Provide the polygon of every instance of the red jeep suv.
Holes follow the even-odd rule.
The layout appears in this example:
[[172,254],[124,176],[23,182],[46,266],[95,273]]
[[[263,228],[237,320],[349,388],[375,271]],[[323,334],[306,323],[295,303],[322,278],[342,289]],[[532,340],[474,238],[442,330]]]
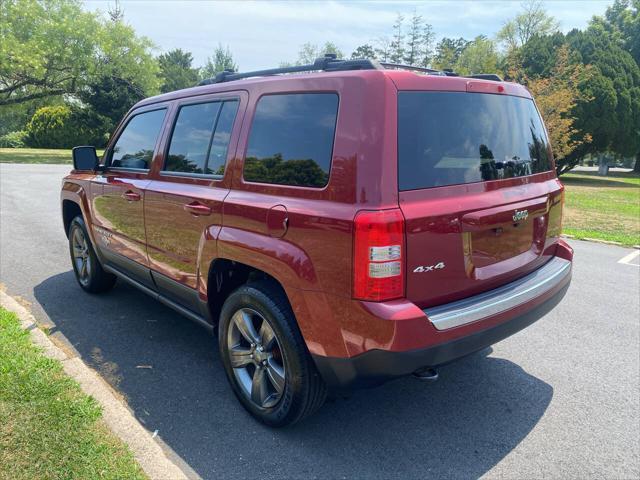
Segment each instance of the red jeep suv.
[[571,278],[572,250],[560,237],[564,188],[556,177],[547,133],[529,91],[494,75],[458,76],[451,73],[359,60],[338,60],[328,55],[309,65],[244,73],[224,72],[198,86],[146,99],[135,105],[116,129],[100,162],[93,147],[74,148],[74,170],[62,181],[62,216],[78,284],[92,294],[110,289],[118,277],[211,330],[217,329],[220,355],[232,389],[245,409],[267,425],[280,426],[298,421],[321,406],[328,392],[373,385],[408,374],[429,380],[437,378],[437,367],[493,344],[535,322],[563,297]]

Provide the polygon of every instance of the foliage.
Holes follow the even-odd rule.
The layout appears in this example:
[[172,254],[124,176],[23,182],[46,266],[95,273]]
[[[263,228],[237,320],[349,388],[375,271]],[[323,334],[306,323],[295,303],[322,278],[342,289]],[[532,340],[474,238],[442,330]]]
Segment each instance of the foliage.
[[565,45],[558,50],[556,63],[547,78],[535,78],[528,81],[527,85],[535,99],[542,116],[545,120],[556,162],[558,176],[574,167],[571,154],[580,147],[587,145],[591,142],[591,134],[580,132],[575,126],[576,118],[572,115],[578,101],[590,101],[590,98],[582,97],[583,93],[579,89],[580,82],[588,81],[591,69],[579,64],[569,64],[569,47]]
[[157,65],[150,53],[151,43],[148,39],[136,37],[134,30],[122,22],[105,21],[96,14],[83,11],[79,0],[49,0],[37,2],[28,0],[4,0],[0,5],[0,22],[3,26],[0,44],[0,106],[22,103],[31,100],[66,94],[74,94],[80,91],[97,76],[111,75],[115,72],[139,86],[146,96],[157,91]]
[[89,83],[93,84],[96,80],[104,77],[119,78],[128,83],[142,98],[157,94],[159,90],[160,83],[159,66],[157,61],[153,56],[151,52],[155,45],[148,38],[136,36],[135,29],[121,21],[106,21],[95,34],[98,39],[98,49],[92,63],[93,67],[89,72]]
[[403,62],[405,49],[404,44],[404,36],[403,29],[404,15],[398,14],[395,22],[392,27],[393,34],[392,39],[390,45],[390,51],[389,60],[393,63],[401,64]]
[[506,23],[497,34],[497,39],[505,44],[508,50],[514,50],[520,48],[530,40],[534,35],[547,35],[557,31],[559,26],[557,22],[554,18],[547,14],[540,0],[526,0],[523,4],[523,12],[519,14],[514,18]]
[[528,77],[549,77],[556,65],[557,61],[557,57],[556,53],[566,44],[565,36],[560,32],[556,32],[550,35],[535,35],[521,48],[519,52],[517,65],[521,67],[523,73]]
[[82,84],[93,63],[93,54],[97,47],[95,33],[99,25],[94,15],[82,11],[80,2],[75,0],[54,0],[39,2],[24,0],[5,0],[0,3],[0,23],[2,27],[0,46],[0,105],[8,105],[49,96],[75,92]]
[[589,133],[594,137],[588,148],[579,152],[581,155],[609,151],[622,156],[633,156],[640,150],[640,68],[628,52],[622,49],[606,31],[602,24],[595,19],[586,31],[574,30],[567,35],[568,44],[575,51],[580,63],[593,65],[593,74],[579,85],[584,98],[577,103],[574,113],[577,119],[576,125],[581,131]]
[[203,79],[213,78],[219,73],[226,71],[238,71],[238,66],[235,62],[232,54],[228,46],[224,47],[220,43],[216,49],[215,49],[212,57],[208,57],[207,62],[200,72],[200,77]]
[[457,39],[455,39],[444,37],[438,43],[435,48],[435,55],[432,62],[432,67],[438,69],[454,69],[462,53],[470,42],[461,37]]
[[199,78],[199,70],[192,67],[193,58],[191,52],[186,52],[180,49],[175,49],[159,55],[158,60],[162,82],[160,89],[161,93],[165,93],[195,86]]
[[468,43],[460,55],[455,65],[455,71],[463,75],[467,75],[477,73],[494,73],[498,71],[499,57],[494,42],[483,36],[478,36],[472,41]]
[[344,56],[343,52],[339,49],[335,43],[328,41],[321,46],[307,42],[301,46],[298,54],[298,58],[295,64],[300,65],[312,64],[318,58],[322,57],[328,53],[335,54],[339,58],[343,58]]
[[424,22],[422,17],[415,9],[409,21],[409,28],[405,34],[404,25],[405,16],[397,14],[396,20],[392,27],[393,34],[391,38],[385,37],[380,37],[377,42],[378,47],[375,51],[376,56],[385,62],[425,67],[429,66],[433,53],[433,45],[434,33],[431,25]]
[[372,46],[368,44],[364,44],[359,46],[353,51],[351,55],[351,59],[377,59],[377,55],[376,52]]
[[607,8],[603,22],[607,26],[609,31],[618,38],[623,48],[629,52],[637,63],[640,64],[640,0],[615,0],[613,5]]
[[5,148],[24,148],[26,145],[25,141],[27,137],[27,132],[23,131],[13,131],[15,132],[10,132],[4,135],[0,136],[0,147]]
[[113,76],[103,76],[96,79],[90,84],[78,95],[82,102],[89,107],[93,112],[104,124],[106,134],[111,131],[133,105],[144,98],[144,94],[136,86],[126,79]]
[[91,121],[90,113],[81,108],[64,105],[59,106],[43,107],[37,110],[26,127],[27,139],[28,146],[34,147],[67,148],[86,143],[96,144],[101,139],[95,138],[97,125]]

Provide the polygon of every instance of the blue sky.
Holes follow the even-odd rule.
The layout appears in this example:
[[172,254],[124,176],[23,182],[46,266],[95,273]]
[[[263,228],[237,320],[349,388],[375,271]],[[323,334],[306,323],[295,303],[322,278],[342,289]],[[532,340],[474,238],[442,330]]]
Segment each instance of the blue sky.
[[[383,2],[353,1],[259,2],[223,1],[148,1],[122,0],[121,4],[125,14],[125,20],[134,27],[139,34],[149,37],[157,46],[157,53],[175,48],[192,51],[196,66],[202,65],[219,42],[230,47],[241,70],[273,67],[284,61],[292,61],[296,59],[300,45],[306,42],[321,44],[327,41],[335,42],[348,56],[358,45],[374,42],[377,37],[390,34],[397,12],[409,17],[415,8],[433,27],[437,38],[445,36],[472,38],[481,34],[492,37],[508,19],[517,14],[521,7],[521,1],[496,0],[476,1],[445,1],[437,0],[418,2],[409,1]],[[593,15],[601,15],[614,0],[593,0],[587,1],[547,0],[543,5],[560,23],[561,29],[566,32],[574,28],[584,28]],[[113,1],[103,0],[85,0],[85,9],[106,12]]]

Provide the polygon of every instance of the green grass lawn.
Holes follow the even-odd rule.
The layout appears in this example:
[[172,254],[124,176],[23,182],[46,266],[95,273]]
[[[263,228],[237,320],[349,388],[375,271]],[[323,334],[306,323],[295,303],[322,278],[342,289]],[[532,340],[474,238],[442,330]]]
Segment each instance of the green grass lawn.
[[76,382],[64,374],[60,362],[47,358],[31,343],[28,332],[21,328],[17,318],[14,314],[0,308],[0,479],[26,480],[31,479],[142,479],[146,477],[125,445],[116,438],[101,421],[101,408],[94,399],[84,394]]
[[640,176],[632,173],[612,172],[608,177],[600,177],[594,172],[577,172],[563,175],[559,178],[566,187],[563,232],[581,239],[597,239],[618,242],[626,246],[640,245]]
[[[72,164],[71,149],[40,149],[22,148],[18,149],[12,148],[0,148],[0,163],[15,163],[38,164]],[[98,157],[102,156],[103,151],[98,149]]]

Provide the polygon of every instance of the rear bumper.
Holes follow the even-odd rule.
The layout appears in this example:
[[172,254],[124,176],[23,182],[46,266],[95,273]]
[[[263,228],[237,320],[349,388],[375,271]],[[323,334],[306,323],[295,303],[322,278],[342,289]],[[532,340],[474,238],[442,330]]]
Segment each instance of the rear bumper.
[[[377,385],[394,378],[410,374],[423,367],[434,367],[446,364],[492,345],[527,327],[542,317],[557,305],[564,296],[570,284],[572,269],[570,260],[556,257],[555,263],[542,268],[522,279],[484,294],[425,311],[424,321],[433,324],[437,329],[449,325],[448,333],[462,328],[467,333],[452,340],[430,345],[424,348],[401,351],[373,349],[353,357],[344,358],[313,355],[318,370],[331,389],[342,390]],[[436,320],[443,320],[439,328],[431,318],[431,314]],[[498,317],[503,321],[496,324],[490,320]],[[489,327],[482,328],[488,323]]]

